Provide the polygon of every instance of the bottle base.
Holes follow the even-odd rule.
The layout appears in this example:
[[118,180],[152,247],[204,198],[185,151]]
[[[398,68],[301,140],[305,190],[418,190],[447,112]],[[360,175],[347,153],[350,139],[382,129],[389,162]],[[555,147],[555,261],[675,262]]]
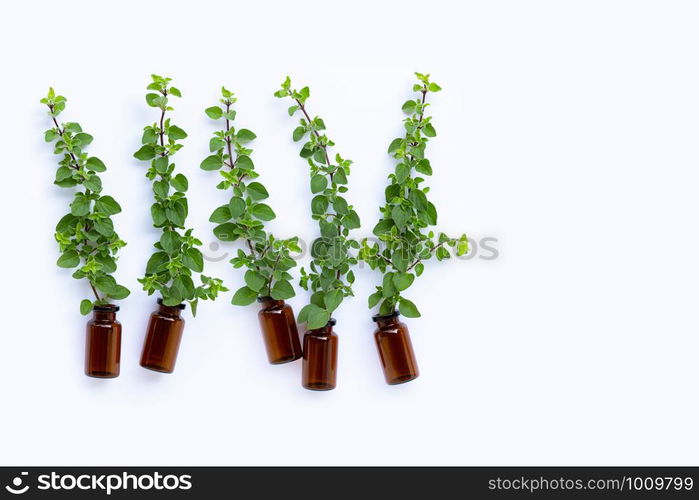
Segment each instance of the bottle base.
[[172,369],[167,369],[163,367],[158,365],[146,364],[141,363],[140,366],[146,369],[157,372],[161,373],[170,374],[174,372],[174,370]]
[[397,385],[409,382],[418,378],[420,374],[409,374],[398,377],[396,377],[390,380],[386,380],[387,384],[392,385]]
[[287,363],[300,359],[302,356],[302,354],[298,354],[296,355],[290,355],[282,357],[272,360],[269,361],[269,363],[274,365]]
[[302,384],[305,389],[316,391],[327,391],[335,389],[336,386],[332,384],[324,383],[311,383],[307,384]]
[[85,375],[92,378],[104,378],[102,379],[117,378],[119,375],[119,373],[110,372],[104,371],[91,371],[89,372],[85,372]]

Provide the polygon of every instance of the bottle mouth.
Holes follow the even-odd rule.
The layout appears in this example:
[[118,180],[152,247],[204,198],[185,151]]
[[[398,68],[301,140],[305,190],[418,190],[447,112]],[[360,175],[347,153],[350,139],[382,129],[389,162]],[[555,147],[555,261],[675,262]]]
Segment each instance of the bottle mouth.
[[164,305],[163,303],[163,299],[162,298],[158,298],[157,300],[157,304],[166,307],[170,307],[170,308],[183,310],[186,308],[186,304],[183,303],[173,306]]
[[102,305],[97,305],[93,307],[93,311],[100,312],[116,312],[120,310],[120,306],[113,304],[104,304]]
[[397,317],[400,315],[400,311],[395,311],[391,313],[386,315],[376,315],[372,316],[372,320],[375,322],[386,320]]
[[270,302],[277,301],[281,301],[283,300],[275,299],[270,296],[263,296],[261,297],[257,297],[257,299],[256,299],[258,303]]

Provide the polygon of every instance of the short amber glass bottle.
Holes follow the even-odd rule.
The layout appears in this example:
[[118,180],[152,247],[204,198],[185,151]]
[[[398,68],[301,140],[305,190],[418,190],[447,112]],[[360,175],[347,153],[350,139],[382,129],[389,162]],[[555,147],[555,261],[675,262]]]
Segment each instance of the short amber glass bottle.
[[94,307],[92,319],[87,323],[85,363],[85,374],[91,377],[104,378],[113,378],[118,376],[120,371],[121,334],[122,328],[120,322],[116,320],[116,313],[120,308],[115,305],[108,304]]
[[269,363],[278,364],[294,361],[302,356],[302,352],[296,322],[292,308],[282,300],[276,300],[270,297],[261,297],[257,300],[262,304],[262,309],[258,312],[258,316]]
[[411,381],[419,376],[419,372],[407,326],[398,320],[399,312],[394,312],[393,314],[381,316],[377,315],[372,318],[378,324],[374,335],[385,377],[387,383],[393,385]]
[[174,306],[167,306],[163,304],[162,299],[158,299],[159,309],[151,314],[140,363],[142,367],[164,373],[170,373],[174,371],[185,322],[180,313],[185,307],[184,303]]
[[303,351],[303,365],[302,384],[306,389],[315,390],[330,390],[336,388],[338,340],[338,336],[333,331],[333,327],[336,323],[333,318],[324,327],[307,331],[304,336]]

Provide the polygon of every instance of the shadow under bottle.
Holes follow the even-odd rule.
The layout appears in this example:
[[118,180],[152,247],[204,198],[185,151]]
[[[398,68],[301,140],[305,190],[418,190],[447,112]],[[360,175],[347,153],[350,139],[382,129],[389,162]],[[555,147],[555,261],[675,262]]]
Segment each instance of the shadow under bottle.
[[391,314],[381,316],[377,315],[372,318],[377,326],[374,335],[386,382],[391,385],[400,384],[413,380],[419,376],[419,372],[408,329],[406,325],[398,320],[399,311]]
[[107,304],[93,307],[93,317],[87,322],[85,362],[85,374],[90,377],[103,378],[113,378],[119,376],[120,370],[121,335],[122,327],[120,322],[116,320],[116,313],[119,309],[117,305]]
[[158,299],[159,308],[151,314],[142,353],[140,365],[145,368],[164,373],[170,373],[174,371],[185,323],[180,314],[185,307],[184,303],[174,306],[164,305],[162,299]]
[[324,327],[307,331],[304,336],[303,351],[303,363],[302,384],[304,388],[312,390],[330,390],[336,387],[337,369],[338,335],[332,331],[336,321],[332,318]]
[[292,308],[282,300],[276,300],[270,297],[261,297],[257,300],[262,304],[262,309],[258,312],[258,316],[269,363],[274,364],[279,364],[293,361],[302,357],[302,352],[296,322]]

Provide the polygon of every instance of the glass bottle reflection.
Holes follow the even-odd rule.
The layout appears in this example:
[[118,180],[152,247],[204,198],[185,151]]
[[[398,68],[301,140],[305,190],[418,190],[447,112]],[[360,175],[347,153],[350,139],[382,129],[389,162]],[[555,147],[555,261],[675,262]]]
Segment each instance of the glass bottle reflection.
[[120,308],[115,305],[108,304],[93,307],[93,316],[87,324],[85,362],[85,374],[91,377],[104,378],[113,378],[118,376],[120,372],[121,333],[122,329],[120,322],[116,320],[116,313]]
[[151,314],[148,326],[140,363],[142,367],[164,373],[170,373],[174,371],[185,322],[180,314],[186,305],[167,306],[163,304],[162,299],[158,299],[159,309]]
[[263,308],[258,312],[258,316],[269,363],[274,364],[286,363],[298,359],[302,356],[302,352],[296,322],[292,308],[282,300],[276,300],[269,297],[257,298]]
[[372,317],[377,326],[374,335],[386,382],[392,385],[411,381],[419,376],[419,372],[407,326],[398,320],[399,312],[388,315]]
[[336,388],[338,341],[338,336],[332,331],[336,321],[332,318],[324,327],[307,331],[304,336],[303,351],[303,365],[302,386],[311,390],[330,390]]

